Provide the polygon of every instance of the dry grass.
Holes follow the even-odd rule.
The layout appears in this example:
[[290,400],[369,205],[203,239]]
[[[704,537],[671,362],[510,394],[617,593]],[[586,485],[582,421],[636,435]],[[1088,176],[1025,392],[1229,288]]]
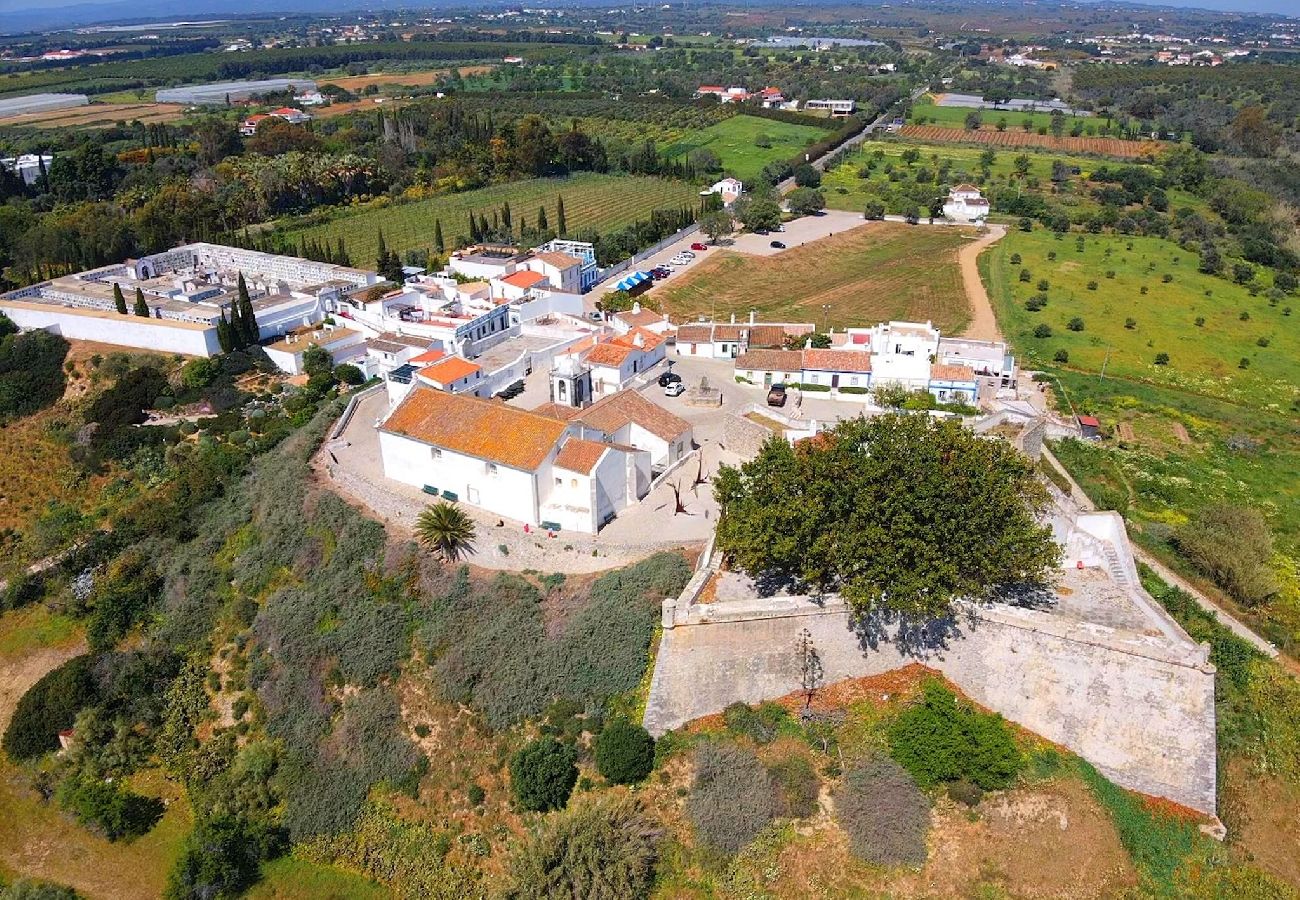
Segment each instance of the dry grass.
[[943,332],[960,331],[972,317],[963,286],[956,254],[969,238],[964,229],[923,227],[881,222],[873,223],[772,256],[753,257],[721,249],[672,284],[652,291],[648,300],[681,321],[711,315],[720,322],[733,313],[743,316],[755,308],[761,320],[809,322],[840,328],[889,320],[933,321]]
[[[369,85],[382,86],[386,85],[425,86],[432,84],[451,72],[450,67],[441,69],[412,72],[384,72],[355,76],[334,77],[324,76],[317,79],[319,85],[332,84],[354,93],[358,93]],[[493,70],[496,66],[480,65],[459,67],[459,71],[462,77],[470,77],[487,73]]]
[[120,121],[130,122],[137,120],[146,123],[159,123],[175,121],[183,117],[184,107],[178,104],[143,103],[110,103],[32,113],[0,119],[0,126],[11,127],[29,126],[47,128],[72,127],[103,128],[111,126]]

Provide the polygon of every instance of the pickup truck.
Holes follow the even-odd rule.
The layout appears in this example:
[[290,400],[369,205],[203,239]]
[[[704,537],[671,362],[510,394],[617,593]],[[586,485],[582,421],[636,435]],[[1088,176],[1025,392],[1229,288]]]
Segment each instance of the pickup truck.
[[787,392],[784,384],[773,384],[770,388],[767,397],[767,405],[774,407],[784,407],[787,396]]

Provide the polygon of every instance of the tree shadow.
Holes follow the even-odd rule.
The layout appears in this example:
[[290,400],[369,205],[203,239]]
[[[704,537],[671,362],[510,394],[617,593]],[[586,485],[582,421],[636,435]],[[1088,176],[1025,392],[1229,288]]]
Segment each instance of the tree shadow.
[[989,601],[1029,609],[1042,610],[1054,608],[1059,601],[1051,585],[1033,582],[1019,582],[999,586],[993,589],[988,597]]
[[866,613],[855,612],[850,615],[849,626],[856,636],[863,651],[878,651],[883,643],[893,644],[900,654],[921,661],[941,657],[954,641],[962,639],[975,625],[976,618],[971,612],[955,609],[947,615],[939,618],[918,617],[887,610],[876,610]]

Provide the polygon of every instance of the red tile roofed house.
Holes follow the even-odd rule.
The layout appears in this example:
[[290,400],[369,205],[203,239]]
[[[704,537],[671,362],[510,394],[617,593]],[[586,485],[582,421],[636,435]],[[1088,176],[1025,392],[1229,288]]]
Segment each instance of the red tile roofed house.
[[841,391],[850,394],[865,394],[870,386],[871,355],[863,350],[851,349],[829,349],[807,348],[801,351],[803,375],[803,383],[827,386],[832,392]]
[[510,274],[492,279],[491,286],[491,295],[495,298],[501,298],[512,301],[521,299],[527,295],[529,291],[540,286],[546,287],[549,283],[546,275],[540,271],[526,270],[521,269]]
[[678,328],[676,338],[676,354],[680,356],[703,356],[707,358],[732,359],[751,349],[780,349],[784,347],[787,338],[815,333],[817,327],[810,323],[763,323],[755,321],[751,315],[751,321],[744,323],[713,323],[707,322],[686,324]]
[[929,391],[939,402],[975,404],[977,395],[978,387],[974,372],[971,366],[946,364],[931,364],[930,371]]
[[270,116],[263,114],[255,114],[248,117],[241,122],[239,129],[241,135],[248,136],[255,135],[259,124]]
[[754,349],[741,354],[735,361],[735,375],[753,384],[768,386],[778,383],[783,384],[798,384],[801,380],[801,365],[802,359],[800,351],[792,350]]
[[610,395],[579,411],[569,419],[570,424],[578,427],[580,436],[634,447],[648,452],[655,467],[666,467],[674,463],[693,448],[693,431],[690,423],[635,391],[625,390]]
[[594,399],[610,395],[624,388],[638,375],[662,361],[666,353],[666,337],[641,328],[635,328],[626,334],[598,344],[586,353],[583,361],[591,370],[592,395]]
[[1079,416],[1077,420],[1080,428],[1080,436],[1085,439],[1095,440],[1099,438],[1101,425],[1098,419],[1092,416],[1083,415],[1085,416]]
[[481,367],[477,364],[456,356],[451,356],[419,370],[416,377],[422,382],[438,389],[454,393],[475,393],[482,381],[483,375]]
[[552,289],[569,293],[582,293],[582,260],[575,256],[557,251],[535,253],[521,263],[522,268],[544,275]]
[[623,334],[635,328],[641,328],[662,335],[672,331],[673,326],[666,316],[658,312],[643,308],[639,302],[634,302],[631,310],[614,314],[611,319],[611,324],[617,333]]
[[[650,454],[623,447],[590,447],[598,442],[572,435],[570,426],[563,421],[493,401],[444,392],[418,384],[379,427],[380,452],[387,478],[520,522],[591,533],[647,492],[650,479]],[[581,443],[565,453],[566,444],[576,439]]]
[[301,110],[290,107],[282,107],[271,111],[268,115],[283,119],[291,124],[302,124],[312,119],[311,115]]

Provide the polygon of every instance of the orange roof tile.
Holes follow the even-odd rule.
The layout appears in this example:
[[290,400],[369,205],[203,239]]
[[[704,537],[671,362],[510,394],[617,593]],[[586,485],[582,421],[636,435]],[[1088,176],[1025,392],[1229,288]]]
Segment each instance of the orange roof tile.
[[444,351],[437,349],[432,349],[411,358],[409,362],[416,365],[430,365],[444,359],[447,355]]
[[623,390],[604,398],[579,412],[572,420],[599,430],[607,434],[612,434],[631,422],[665,440],[674,440],[691,429],[690,423],[632,390]]
[[[645,350],[653,350],[666,340],[666,337],[644,328],[634,327],[624,334],[612,339],[611,343],[622,346]],[[640,344],[636,343],[639,336]]]
[[417,384],[381,426],[383,432],[409,437],[430,445],[527,471],[535,470],[547,458],[566,431],[566,423],[501,403],[441,391]]
[[959,382],[973,382],[975,378],[973,369],[969,366],[949,364],[935,364],[931,366],[930,374],[931,380],[937,380]]
[[661,323],[664,319],[663,314],[645,308],[635,311],[629,310],[615,314],[614,318],[630,326],[638,326],[642,327]]
[[758,349],[746,351],[735,359],[735,369],[740,370],[782,372],[797,372],[801,370],[801,353],[796,350],[779,350]]
[[540,273],[529,270],[520,270],[498,280],[504,283],[522,289],[526,289],[546,280],[546,276]]
[[480,366],[467,360],[453,356],[423,369],[418,373],[421,378],[442,384],[450,384],[481,371]]
[[636,349],[628,345],[624,345],[611,342],[597,344],[587,355],[585,361],[589,364],[595,366],[606,366],[619,367]]
[[560,252],[545,252],[534,255],[534,259],[561,269],[566,269],[576,265],[582,265],[582,260],[572,255]]
[[562,447],[554,462],[555,466],[570,471],[583,474],[590,474],[594,469],[607,450],[611,449],[610,445],[604,443],[577,438],[570,438]]
[[677,336],[678,343],[706,343],[712,341],[712,326],[708,324],[688,324],[679,326]]
[[802,350],[802,368],[820,371],[871,373],[871,355],[867,352],[859,350],[814,349]]
[[532,411],[537,414],[542,415],[562,421],[567,421],[577,416],[581,411],[577,408],[553,402],[548,402],[535,407]]

